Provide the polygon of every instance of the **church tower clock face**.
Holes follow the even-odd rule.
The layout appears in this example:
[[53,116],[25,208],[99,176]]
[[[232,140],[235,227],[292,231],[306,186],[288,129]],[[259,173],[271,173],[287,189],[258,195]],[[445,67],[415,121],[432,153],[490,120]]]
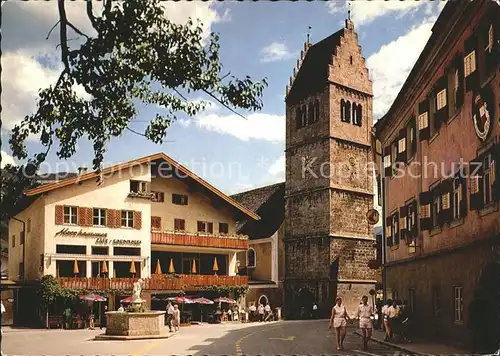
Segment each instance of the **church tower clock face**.
[[492,130],[494,114],[494,107],[492,98],[493,98],[491,89],[488,87],[473,95],[472,110],[472,118],[476,134],[481,141],[485,141],[489,136]]

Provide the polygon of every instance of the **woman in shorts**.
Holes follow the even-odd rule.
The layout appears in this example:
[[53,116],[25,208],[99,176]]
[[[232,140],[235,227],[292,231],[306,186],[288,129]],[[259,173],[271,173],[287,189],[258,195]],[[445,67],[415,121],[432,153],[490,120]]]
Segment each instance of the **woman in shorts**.
[[337,344],[337,350],[343,350],[343,343],[346,335],[346,331],[347,321],[350,319],[347,313],[345,306],[342,305],[342,300],[340,297],[335,299],[335,304],[332,309],[329,327],[331,330],[332,324],[335,329]]

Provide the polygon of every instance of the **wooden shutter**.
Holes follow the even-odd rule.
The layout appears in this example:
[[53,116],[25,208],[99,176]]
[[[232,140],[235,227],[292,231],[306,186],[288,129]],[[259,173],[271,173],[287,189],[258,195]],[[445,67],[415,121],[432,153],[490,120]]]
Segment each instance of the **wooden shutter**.
[[440,223],[442,224],[450,222],[453,218],[452,201],[453,183],[453,179],[447,179],[441,183],[440,187],[441,201],[441,209],[439,215]]
[[464,48],[465,51],[464,56],[464,73],[465,71],[465,61],[467,57],[473,52],[475,57],[473,66],[475,67],[475,70],[466,77],[465,78],[465,88],[466,92],[478,90],[479,86],[479,81],[478,60],[477,62],[478,56],[477,42],[476,33],[469,38],[465,41]]
[[420,193],[419,197],[420,211],[420,226],[421,230],[430,230],[432,227],[431,210],[432,196],[431,192],[427,191],[425,192]]
[[456,62],[455,66],[458,70],[459,84],[457,93],[455,99],[455,106],[458,110],[463,105],[464,99],[464,57],[462,53],[460,53],[455,60]]
[[87,219],[86,212],[86,208],[82,207],[78,207],[77,210],[77,221],[79,226],[87,226]]
[[408,206],[404,206],[399,208],[399,225],[401,233],[401,240],[406,240],[408,231],[408,226],[407,222],[408,214]]
[[60,225],[64,224],[64,206],[60,205],[56,205],[55,208],[55,223],[56,225]]
[[154,229],[158,230],[161,229],[161,217],[156,216],[152,216],[151,219],[151,228]]
[[396,212],[393,216],[393,221],[396,221],[396,226],[394,226],[394,244],[398,245],[400,241],[399,222],[399,212]]
[[397,146],[398,144],[398,151],[397,149],[398,154],[397,158],[398,162],[406,162],[407,160],[407,132],[406,128],[402,128],[399,132]]
[[469,166],[470,172],[469,170],[470,176],[469,181],[470,189],[469,187],[470,195],[470,206],[471,210],[478,210],[482,208],[484,204],[482,188],[482,183],[483,165],[482,160],[477,160],[477,159],[470,162]]
[[411,147],[412,156],[413,155],[415,155],[417,151],[417,134],[416,119],[414,115],[410,120],[411,136],[410,138],[409,136]]
[[[448,82],[446,75],[437,80],[436,86],[436,111],[435,115],[436,121],[440,123],[435,125],[440,128],[441,122],[447,122],[449,118],[448,87]],[[440,98],[439,94],[443,92],[444,90],[444,106],[438,110],[439,105],[438,99]]]
[[120,228],[121,226],[121,210],[107,209],[106,212],[106,226],[110,228]]
[[386,217],[386,224],[385,228],[386,234],[387,246],[391,246],[393,245],[392,230],[392,216],[388,216],[390,217]]
[[142,227],[142,212],[138,211],[134,211],[133,214],[133,228],[136,229],[141,229]]
[[392,175],[392,171],[391,152],[391,147],[390,145],[384,148],[384,158],[383,163],[384,169],[384,173],[386,177],[390,177]]
[[414,216],[413,224],[409,226],[408,231],[409,229],[409,236],[411,236],[413,238],[417,236],[417,219],[418,213],[417,211],[418,205],[416,200],[414,200],[411,205],[412,205],[412,209]]
[[428,140],[430,137],[429,113],[429,100],[427,99],[419,103],[419,114],[417,122],[418,126],[419,134],[419,140],[421,141]]

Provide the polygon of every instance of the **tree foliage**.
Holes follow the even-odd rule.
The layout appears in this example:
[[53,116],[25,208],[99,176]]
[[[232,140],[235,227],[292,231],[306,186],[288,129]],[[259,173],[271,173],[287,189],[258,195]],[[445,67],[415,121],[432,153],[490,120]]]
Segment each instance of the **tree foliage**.
[[[195,102],[187,100],[190,93],[201,93],[239,116],[235,109],[258,110],[262,108],[262,93],[267,84],[266,79],[254,82],[249,76],[239,79],[229,73],[223,74],[219,53],[219,36],[213,33],[204,39],[201,23],[190,20],[184,25],[175,24],[168,19],[168,15],[160,0],[130,0],[119,2],[104,0],[102,14],[96,14],[92,1],[86,2],[86,15],[91,22],[94,34],[85,33],[73,25],[66,14],[65,1],[59,0],[58,4],[59,20],[51,31],[58,27],[59,31],[61,59],[64,67],[56,83],[39,91],[36,112],[25,117],[13,130],[9,142],[14,157],[28,162],[20,171],[36,171],[44,160],[54,143],[58,144],[56,155],[61,159],[67,159],[76,153],[77,143],[85,137],[92,142],[94,154],[93,168],[100,171],[108,142],[113,138],[120,136],[127,130],[156,143],[162,143],[171,124],[181,115],[192,117],[204,111],[207,101]],[[161,107],[142,132],[130,127],[137,114],[137,103],[157,105]],[[42,151],[29,156],[25,142],[30,135],[39,135]],[[9,191],[13,184],[23,190],[31,185],[32,181],[18,180],[5,182]],[[72,32],[78,34],[84,41],[80,46],[71,47],[67,34]],[[78,87],[84,89],[87,95],[79,96],[76,91]]]

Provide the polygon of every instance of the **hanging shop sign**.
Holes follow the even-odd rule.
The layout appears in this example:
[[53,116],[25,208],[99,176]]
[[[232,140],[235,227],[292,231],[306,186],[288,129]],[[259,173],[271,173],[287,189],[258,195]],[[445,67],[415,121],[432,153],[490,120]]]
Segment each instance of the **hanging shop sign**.
[[141,240],[137,240],[119,239],[97,238],[95,242],[96,245],[103,245],[124,246],[140,246],[141,244]]
[[71,230],[68,228],[63,228],[54,235],[57,236],[78,237],[90,237],[105,238],[107,237],[107,233],[87,232],[84,231],[80,229],[79,231],[77,230]]
[[476,134],[481,141],[485,141],[489,136],[492,130],[493,124],[494,112],[494,108],[493,93],[490,87],[488,86],[474,95],[473,94],[472,111],[472,116],[474,127]]

